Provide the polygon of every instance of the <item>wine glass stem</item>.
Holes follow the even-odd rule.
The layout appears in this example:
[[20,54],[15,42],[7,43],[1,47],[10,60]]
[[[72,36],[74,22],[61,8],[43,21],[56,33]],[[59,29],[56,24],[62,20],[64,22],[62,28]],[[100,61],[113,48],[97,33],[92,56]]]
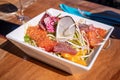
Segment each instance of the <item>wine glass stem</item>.
[[24,14],[23,10],[24,12],[23,7],[22,0],[19,0],[19,6],[20,4],[19,13],[19,18],[21,22],[23,19]]
[[24,15],[25,4],[24,2],[23,4],[24,0],[19,0],[19,7],[17,15],[16,15],[18,20],[23,24],[29,20],[30,18],[29,17]]
[[22,0],[19,0],[20,10],[20,14],[23,15],[24,15],[23,11],[23,7]]

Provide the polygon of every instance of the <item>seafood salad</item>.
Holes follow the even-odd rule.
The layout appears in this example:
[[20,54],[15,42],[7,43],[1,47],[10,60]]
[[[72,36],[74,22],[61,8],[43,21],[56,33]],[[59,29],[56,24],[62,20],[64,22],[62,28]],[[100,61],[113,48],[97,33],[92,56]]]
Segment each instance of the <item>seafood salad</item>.
[[52,54],[62,58],[64,58],[66,59],[82,65],[87,66],[87,60],[92,53],[93,53],[95,48],[101,43],[106,35],[107,31],[107,30],[100,28],[95,27],[93,24],[89,24],[79,22],[75,22],[72,17],[68,16],[60,17],[59,15],[57,16],[52,16],[48,13],[45,13],[40,20],[38,24],[39,25],[33,26],[29,26],[26,30],[25,36],[24,37],[24,41],[29,44],[40,48],[41,49],[45,50],[46,51],[51,53],[49,54]]

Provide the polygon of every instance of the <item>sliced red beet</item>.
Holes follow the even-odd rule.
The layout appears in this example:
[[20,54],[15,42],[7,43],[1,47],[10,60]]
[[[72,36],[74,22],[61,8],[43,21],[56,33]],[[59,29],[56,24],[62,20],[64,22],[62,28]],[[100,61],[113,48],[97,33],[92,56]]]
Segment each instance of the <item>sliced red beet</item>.
[[39,27],[44,30],[46,30],[46,26],[44,22],[44,20],[45,18],[51,16],[49,14],[45,13],[41,19],[39,23]]

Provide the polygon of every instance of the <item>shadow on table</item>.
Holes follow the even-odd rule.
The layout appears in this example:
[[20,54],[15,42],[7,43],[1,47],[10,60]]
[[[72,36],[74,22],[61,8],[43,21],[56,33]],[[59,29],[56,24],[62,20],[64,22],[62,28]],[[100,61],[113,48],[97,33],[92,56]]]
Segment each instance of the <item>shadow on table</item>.
[[72,75],[68,73],[55,67],[54,67],[43,62],[33,58],[28,55],[21,50],[16,46],[9,41],[6,41],[6,42],[0,45],[0,48],[9,52],[14,55],[26,60],[38,65],[51,70],[59,74],[61,74],[65,76],[70,76]]

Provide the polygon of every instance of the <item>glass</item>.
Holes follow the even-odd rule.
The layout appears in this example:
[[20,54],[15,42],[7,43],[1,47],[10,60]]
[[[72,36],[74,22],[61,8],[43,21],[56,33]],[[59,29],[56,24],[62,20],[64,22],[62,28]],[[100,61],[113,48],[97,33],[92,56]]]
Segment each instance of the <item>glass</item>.
[[23,23],[27,22],[27,21],[31,19],[27,16],[25,15],[24,14],[24,10],[29,6],[33,4],[36,0],[19,0],[18,4],[17,8],[18,6],[18,10],[17,14],[15,14],[18,20]]
[[14,1],[13,0],[14,4],[11,2],[6,1],[4,0],[0,0],[0,19],[7,20],[9,20],[16,16],[17,18],[22,24],[28,21],[29,19],[30,21],[30,19],[28,16],[24,15],[24,11],[27,7],[31,5],[38,0],[18,0]]

